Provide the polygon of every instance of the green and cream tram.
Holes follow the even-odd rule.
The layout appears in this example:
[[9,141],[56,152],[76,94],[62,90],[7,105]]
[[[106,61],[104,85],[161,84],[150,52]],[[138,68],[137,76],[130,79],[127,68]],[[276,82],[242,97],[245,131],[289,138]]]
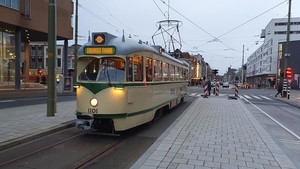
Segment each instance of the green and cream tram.
[[162,115],[163,110],[170,109],[182,102],[187,93],[188,77],[188,64],[173,57],[163,52],[161,46],[151,46],[142,42],[115,36],[105,32],[92,34],[92,41],[82,46],[78,51],[77,70],[77,82],[76,86],[77,108],[76,110],[77,120],[76,124],[78,128],[86,130],[99,131],[112,129],[112,131],[123,131],[154,120]]

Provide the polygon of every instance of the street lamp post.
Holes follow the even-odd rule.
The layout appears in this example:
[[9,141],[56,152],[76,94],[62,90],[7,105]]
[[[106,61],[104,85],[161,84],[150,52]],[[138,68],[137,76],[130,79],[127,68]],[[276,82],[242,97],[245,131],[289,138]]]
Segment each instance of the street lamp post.
[[244,78],[244,66],[243,68],[244,64],[244,46],[243,44],[243,49],[242,62],[242,71],[241,82],[243,85],[244,81],[242,80],[244,80],[243,76]]

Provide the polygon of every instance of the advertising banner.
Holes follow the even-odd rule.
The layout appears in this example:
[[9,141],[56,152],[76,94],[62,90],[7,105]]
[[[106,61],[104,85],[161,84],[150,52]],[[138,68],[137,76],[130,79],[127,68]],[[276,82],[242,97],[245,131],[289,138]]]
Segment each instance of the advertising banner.
[[64,77],[64,90],[67,91],[71,90],[71,86],[72,88],[71,83],[71,77]]

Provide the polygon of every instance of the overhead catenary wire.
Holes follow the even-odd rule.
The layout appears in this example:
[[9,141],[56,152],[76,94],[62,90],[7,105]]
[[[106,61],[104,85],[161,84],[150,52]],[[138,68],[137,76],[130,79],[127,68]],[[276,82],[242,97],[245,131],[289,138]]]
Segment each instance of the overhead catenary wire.
[[99,1],[101,0],[97,0],[98,3],[101,4],[101,5],[109,14],[111,16],[114,18],[124,26],[130,30],[134,30],[125,24],[119,19],[108,9]]

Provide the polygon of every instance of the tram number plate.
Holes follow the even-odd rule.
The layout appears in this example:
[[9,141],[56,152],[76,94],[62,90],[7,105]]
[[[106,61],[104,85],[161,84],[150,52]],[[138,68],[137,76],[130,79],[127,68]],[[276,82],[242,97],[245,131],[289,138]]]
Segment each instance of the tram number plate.
[[88,108],[88,113],[91,114],[97,114],[98,113],[98,109],[90,108]]

